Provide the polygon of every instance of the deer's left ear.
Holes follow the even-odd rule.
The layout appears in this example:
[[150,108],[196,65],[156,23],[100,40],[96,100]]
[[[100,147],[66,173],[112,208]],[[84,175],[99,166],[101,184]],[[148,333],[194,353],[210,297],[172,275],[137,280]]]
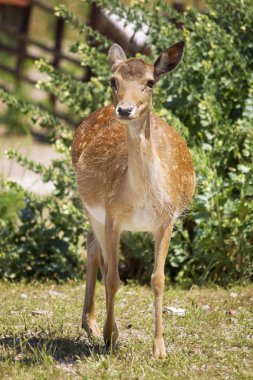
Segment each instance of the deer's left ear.
[[180,62],[183,55],[185,43],[186,42],[182,41],[178,43],[177,43],[164,51],[155,62],[154,65],[154,71],[155,79],[158,80],[160,76],[171,71],[176,68],[176,67]]
[[122,48],[117,44],[113,44],[110,49],[108,53],[108,61],[113,71],[114,68],[112,67],[126,60],[126,56]]

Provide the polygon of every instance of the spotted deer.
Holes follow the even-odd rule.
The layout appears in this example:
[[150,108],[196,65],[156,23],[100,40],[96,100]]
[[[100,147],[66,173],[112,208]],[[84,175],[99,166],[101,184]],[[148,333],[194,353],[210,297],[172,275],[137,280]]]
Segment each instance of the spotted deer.
[[184,49],[184,42],[179,42],[163,52],[152,66],[139,58],[127,59],[121,47],[114,43],[109,51],[108,58],[112,73],[110,79],[113,95],[113,104],[97,110],[81,123],[75,134],[72,149],[72,157],[78,188],[84,209],[90,222],[91,228],[87,238],[87,275],[85,297],[82,320],[82,324],[89,335],[99,336],[100,332],[95,318],[95,288],[98,266],[102,273],[106,294],[106,309],[107,313],[103,331],[104,340],[106,344],[114,346],[118,340],[118,330],[114,315],[115,295],[120,284],[118,269],[118,254],[121,231],[147,231],[154,235],[155,247],[154,267],[151,282],[154,295],[155,317],[155,329],[153,349],[153,356],[164,358],[166,354],[163,336],[162,313],[164,282],[164,267],[175,219],[186,209],[193,196],[195,188],[195,175],[191,157],[185,142],[176,131],[152,112],[152,88],[161,76],[173,70],[180,62]]

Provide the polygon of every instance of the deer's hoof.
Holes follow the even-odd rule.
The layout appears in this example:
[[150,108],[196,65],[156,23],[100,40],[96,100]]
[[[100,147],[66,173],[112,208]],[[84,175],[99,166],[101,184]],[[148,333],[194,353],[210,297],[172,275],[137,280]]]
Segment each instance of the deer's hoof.
[[87,333],[88,337],[101,337],[101,333],[99,328],[95,319],[90,319],[85,317],[82,321],[82,328],[84,328]]
[[156,359],[160,358],[162,359],[166,358],[166,353],[164,341],[163,339],[156,339],[154,340],[153,351],[153,357]]
[[108,325],[108,323],[105,323],[103,334],[104,338],[104,341],[107,346],[116,347],[118,341],[119,335],[117,325],[115,321],[114,320],[112,326]]

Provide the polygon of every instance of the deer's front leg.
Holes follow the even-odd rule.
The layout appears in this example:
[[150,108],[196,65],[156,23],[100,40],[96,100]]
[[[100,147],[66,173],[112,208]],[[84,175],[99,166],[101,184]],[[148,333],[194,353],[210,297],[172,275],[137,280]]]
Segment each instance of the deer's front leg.
[[154,295],[155,317],[155,334],[153,348],[153,354],[155,358],[165,358],[166,356],[165,346],[163,336],[162,314],[164,282],[165,278],[164,273],[164,267],[167,254],[170,242],[171,235],[173,228],[173,222],[169,226],[161,228],[157,233],[155,237],[155,260],[153,273],[151,279],[151,283]]
[[85,296],[83,312],[82,319],[82,326],[87,332],[88,336],[92,335],[97,337],[101,335],[97,324],[95,318],[95,288],[97,276],[99,262],[99,258],[101,254],[101,249],[97,240],[92,231],[90,231],[87,236],[87,262],[86,283]]
[[118,260],[119,238],[120,236],[119,231],[113,220],[107,218],[105,225],[105,241],[106,245],[105,260],[105,276],[104,281],[106,292],[106,299],[107,315],[105,323],[103,332],[104,336],[104,340],[106,344],[110,344],[114,346],[117,342],[118,338],[118,331],[116,322],[114,316],[114,310],[115,296],[120,284],[120,280],[118,270]]

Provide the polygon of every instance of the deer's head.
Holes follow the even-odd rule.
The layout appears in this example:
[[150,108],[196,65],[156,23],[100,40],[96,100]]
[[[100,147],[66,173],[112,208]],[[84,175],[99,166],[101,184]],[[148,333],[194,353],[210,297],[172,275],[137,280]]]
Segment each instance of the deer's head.
[[125,124],[127,124],[133,120],[137,120],[148,115],[152,105],[152,88],[162,75],[171,71],[178,65],[182,57],[184,49],[184,42],[182,41],[167,49],[160,55],[153,65],[146,63],[143,59],[135,58],[127,59],[125,53],[119,45],[113,44],[108,53],[108,59],[111,66],[112,74],[110,78],[111,87],[112,87],[116,116],[119,120]]

